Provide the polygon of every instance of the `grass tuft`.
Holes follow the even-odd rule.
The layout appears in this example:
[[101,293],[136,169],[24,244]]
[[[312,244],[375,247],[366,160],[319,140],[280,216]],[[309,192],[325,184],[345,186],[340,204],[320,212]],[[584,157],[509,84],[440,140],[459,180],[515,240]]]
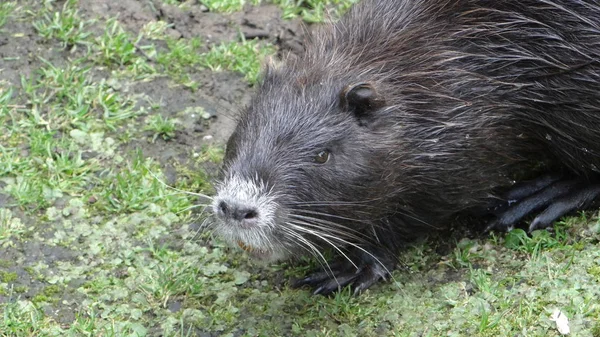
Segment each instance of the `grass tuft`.
[[91,22],[82,19],[79,15],[77,8],[78,0],[67,0],[64,4],[61,10],[55,11],[49,10],[42,14],[42,19],[33,23],[34,27],[41,36],[46,40],[57,39],[61,42],[63,48],[73,49],[78,45],[89,45],[88,39],[91,34],[87,29]]
[[160,115],[156,115],[148,117],[147,124],[144,130],[153,132],[152,141],[154,143],[159,136],[166,141],[171,139],[175,136],[176,128],[175,119],[165,118]]
[[358,0],[273,0],[273,3],[277,4],[283,9],[283,18],[290,19],[300,16],[305,22],[315,23],[328,21],[332,21],[338,18],[350,8],[354,4],[358,2]]
[[164,179],[157,164],[151,159],[144,159],[140,153],[137,153],[131,161],[126,162],[124,166],[117,170],[110,172],[102,179],[102,183],[98,185],[94,192],[98,201],[95,206],[112,213],[124,213],[144,210],[158,206],[175,214],[187,210],[191,204],[190,196],[179,192],[168,190],[162,181]]
[[99,54],[99,61],[101,64],[108,65],[115,64],[119,66],[130,65],[139,57],[136,54],[136,44],[140,42],[141,34],[136,40],[132,40],[130,36],[126,33],[119,23],[114,17],[106,21],[106,28],[104,31],[103,35],[97,38],[95,46]]
[[201,64],[206,67],[214,71],[229,70],[240,72],[244,74],[246,79],[250,84],[254,84],[258,82],[261,66],[261,61],[268,55],[273,54],[274,50],[272,46],[264,46],[260,44],[258,40],[244,40],[240,43],[236,42],[226,43],[212,47],[210,51],[202,55],[202,59]]
[[210,11],[219,12],[223,12],[228,13],[242,10],[244,6],[248,4],[257,5],[262,1],[258,0],[204,0],[203,3],[206,7],[208,7]]
[[12,12],[15,10],[17,3],[13,1],[8,1],[10,2],[4,2],[0,4],[0,28],[5,25]]

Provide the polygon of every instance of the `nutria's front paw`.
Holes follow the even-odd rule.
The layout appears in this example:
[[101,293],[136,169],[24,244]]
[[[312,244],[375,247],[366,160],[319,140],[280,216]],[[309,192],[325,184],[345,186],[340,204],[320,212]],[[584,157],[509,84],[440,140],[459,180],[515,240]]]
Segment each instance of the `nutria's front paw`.
[[550,227],[554,221],[573,211],[587,208],[600,194],[600,184],[595,184],[579,180],[565,180],[555,176],[544,176],[540,178],[516,187],[507,194],[507,206],[499,214],[497,219],[489,224],[485,231],[495,230],[509,231],[526,216],[537,213],[529,227],[528,231]]
[[379,263],[364,263],[354,265],[348,261],[340,262],[339,261],[330,264],[309,275],[302,279],[296,281],[292,286],[297,287],[308,285],[314,289],[313,294],[327,295],[340,290],[346,286],[350,285],[354,294],[357,295],[377,282],[382,279],[386,280],[390,273],[389,267],[385,267]]

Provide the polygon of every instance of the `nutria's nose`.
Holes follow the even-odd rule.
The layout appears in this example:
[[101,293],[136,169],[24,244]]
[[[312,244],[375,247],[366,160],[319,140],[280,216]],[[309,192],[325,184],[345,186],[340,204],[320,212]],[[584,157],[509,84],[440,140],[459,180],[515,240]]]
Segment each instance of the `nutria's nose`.
[[232,220],[235,222],[239,222],[240,225],[244,227],[250,227],[255,225],[258,221],[258,213],[256,209],[252,207],[249,207],[244,205],[240,205],[234,202],[227,202],[222,200],[218,203],[217,210],[217,215],[224,219],[228,220]]

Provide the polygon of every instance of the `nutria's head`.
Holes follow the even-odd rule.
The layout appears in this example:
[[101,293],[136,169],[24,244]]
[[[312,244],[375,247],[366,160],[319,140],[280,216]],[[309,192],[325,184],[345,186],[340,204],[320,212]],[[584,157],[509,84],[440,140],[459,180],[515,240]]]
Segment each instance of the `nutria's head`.
[[309,71],[283,68],[269,71],[250,105],[241,115],[237,126],[228,143],[223,168],[222,181],[218,184],[213,206],[215,231],[232,244],[240,247],[254,257],[265,260],[277,260],[308,251],[316,253],[322,245],[344,246],[373,238],[371,224],[384,216],[383,212],[389,210],[387,198],[395,187],[389,185],[394,147],[391,143],[390,130],[392,122],[378,83],[351,78],[354,74],[331,76],[331,72],[313,69]]

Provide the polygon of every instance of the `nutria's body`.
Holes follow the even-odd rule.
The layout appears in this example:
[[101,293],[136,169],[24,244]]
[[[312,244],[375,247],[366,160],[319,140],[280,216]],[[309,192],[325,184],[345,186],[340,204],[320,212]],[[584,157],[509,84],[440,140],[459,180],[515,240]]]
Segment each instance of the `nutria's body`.
[[[530,188],[521,198],[540,203],[526,212],[538,210],[540,205],[554,207],[564,201],[577,204],[590,202],[597,194],[591,183],[600,169],[600,0],[365,0],[353,8],[339,23],[321,28],[313,35],[302,55],[284,60],[283,65],[269,68],[250,106],[241,114],[239,123],[228,145],[223,178],[214,202],[216,232],[261,259],[277,259],[308,251],[318,256],[322,246],[331,245],[356,265],[352,268],[336,264],[331,271],[310,276],[303,282],[319,286],[317,292],[327,292],[350,282],[359,290],[369,286],[393,266],[393,257],[402,244],[420,233],[447,226],[456,214],[482,208],[512,185],[516,176],[561,172],[574,180],[558,182],[567,188],[548,188],[540,198],[539,191],[559,178],[553,179],[539,188]],[[521,218],[509,211],[500,224],[505,227]]]

